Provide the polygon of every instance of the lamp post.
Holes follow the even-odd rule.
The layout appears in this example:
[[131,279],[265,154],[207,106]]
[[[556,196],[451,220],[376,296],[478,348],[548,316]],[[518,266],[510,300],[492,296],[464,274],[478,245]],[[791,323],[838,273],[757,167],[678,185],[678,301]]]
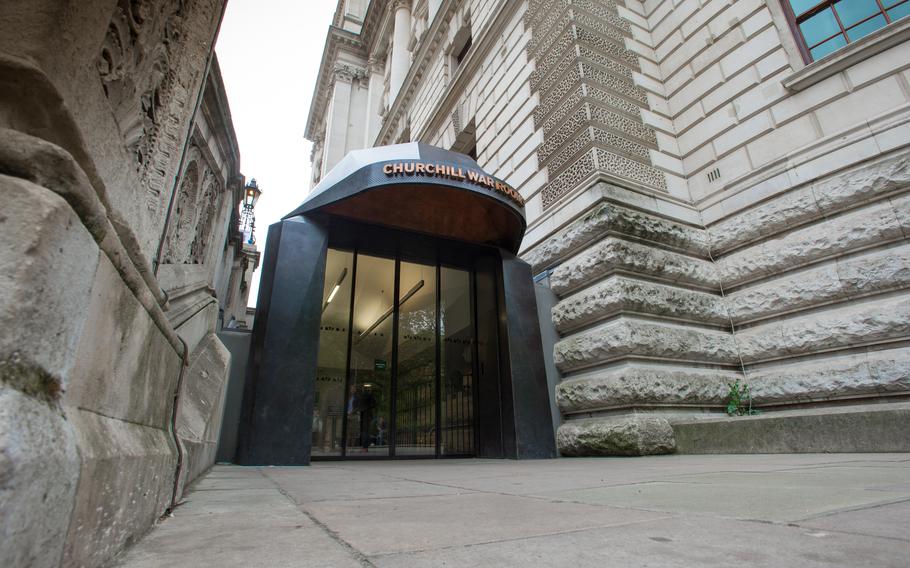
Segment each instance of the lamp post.
[[244,195],[242,203],[241,220],[241,232],[243,236],[245,244],[255,244],[255,238],[254,234],[255,226],[255,218],[253,212],[255,206],[262,192],[259,188],[255,178],[252,178],[246,185],[244,189]]

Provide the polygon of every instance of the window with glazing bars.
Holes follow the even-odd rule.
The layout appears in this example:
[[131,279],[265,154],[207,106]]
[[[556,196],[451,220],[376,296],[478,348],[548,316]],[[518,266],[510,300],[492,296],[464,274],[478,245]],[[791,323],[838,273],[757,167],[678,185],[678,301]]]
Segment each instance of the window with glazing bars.
[[797,36],[803,56],[807,62],[817,60],[901,18],[910,15],[910,0],[842,0],[830,1],[808,0],[782,0],[783,5]]

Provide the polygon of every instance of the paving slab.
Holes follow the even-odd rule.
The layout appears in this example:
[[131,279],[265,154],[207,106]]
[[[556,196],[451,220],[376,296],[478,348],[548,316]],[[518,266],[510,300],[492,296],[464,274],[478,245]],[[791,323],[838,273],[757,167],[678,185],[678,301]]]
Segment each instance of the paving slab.
[[234,566],[306,567],[319,566],[429,567],[592,566],[652,567],[729,566],[910,566],[910,457],[905,454],[817,454],[805,455],[658,456],[642,458],[566,459],[538,461],[479,460],[324,462],[308,467],[215,467],[192,488],[182,505],[121,558],[118,565],[126,568]]
[[716,519],[708,517],[675,517],[649,522],[522,539],[370,558],[375,566],[402,568],[420,567],[473,568],[529,567],[566,568],[588,567],[609,568],[632,568],[645,567],[676,568],[745,566],[760,568],[797,567],[801,568],[846,567],[907,568],[908,547],[896,541],[830,533],[770,524]]
[[[898,503],[889,504],[876,507],[835,513],[803,521],[798,524],[804,527],[862,535],[876,536],[900,540],[910,543],[910,500]],[[908,565],[910,565],[910,557],[907,558]]]
[[392,553],[542,535],[590,528],[625,524],[661,518],[663,514],[575,503],[557,502],[506,495],[473,493],[453,496],[420,497],[376,500],[318,502],[304,505],[305,509],[357,549],[368,555]]

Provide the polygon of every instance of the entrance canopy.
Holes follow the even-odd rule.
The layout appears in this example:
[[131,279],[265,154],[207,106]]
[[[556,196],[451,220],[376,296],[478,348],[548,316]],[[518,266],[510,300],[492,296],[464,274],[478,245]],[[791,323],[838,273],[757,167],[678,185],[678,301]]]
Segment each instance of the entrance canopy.
[[473,159],[466,155],[417,142],[352,151],[331,170],[301,205],[284,218],[288,219],[303,214],[330,214],[369,223],[479,244],[498,246],[516,254],[525,230],[524,200],[514,188],[484,172]]

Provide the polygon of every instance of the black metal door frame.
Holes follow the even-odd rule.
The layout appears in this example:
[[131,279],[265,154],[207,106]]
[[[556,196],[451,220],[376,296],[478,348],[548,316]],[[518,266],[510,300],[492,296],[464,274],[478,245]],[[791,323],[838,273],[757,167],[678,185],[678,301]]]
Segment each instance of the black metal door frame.
[[[353,335],[353,324],[359,254],[374,254],[373,250],[364,250],[359,242],[349,249],[335,247],[330,241],[330,247],[339,250],[351,250],[353,259],[344,389],[344,407],[342,425],[342,443],[340,456],[313,456],[312,460],[323,461],[346,459],[366,460],[463,458],[476,456],[478,446],[478,399],[479,361],[477,348],[476,271],[469,263],[444,261],[437,246],[434,258],[436,279],[435,310],[435,395],[434,399],[435,417],[435,449],[433,455],[396,455],[398,419],[397,413],[398,353],[398,333],[400,310],[400,265],[404,256],[399,248],[393,256],[379,246],[377,255],[394,261],[393,321],[390,392],[389,455],[348,456],[348,398],[351,385],[351,374]],[[469,276],[469,298],[472,339],[472,372],[471,405],[473,410],[471,419],[472,427],[472,453],[442,455],[441,448],[442,423],[441,418],[442,392],[441,383],[441,269],[443,265],[467,272]],[[415,260],[425,264],[428,259],[419,257],[412,259],[408,256],[407,261]]]

